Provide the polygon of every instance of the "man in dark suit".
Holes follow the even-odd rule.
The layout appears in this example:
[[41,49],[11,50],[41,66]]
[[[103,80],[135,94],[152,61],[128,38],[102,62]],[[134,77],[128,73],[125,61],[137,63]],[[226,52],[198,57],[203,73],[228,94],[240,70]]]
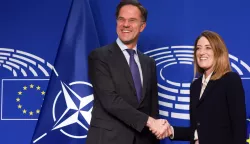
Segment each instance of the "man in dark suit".
[[[147,11],[140,3],[131,1],[129,2],[122,2],[118,5],[116,14],[117,24],[116,30],[118,35],[116,42],[94,50],[89,56],[89,74],[94,90],[94,102],[91,122],[86,143],[89,144],[156,144],[160,141],[157,140],[155,135],[161,135],[170,127],[166,120],[156,120],[158,117],[158,105],[157,82],[155,61],[151,58],[143,54],[137,50],[137,43],[140,32],[142,32],[146,26],[147,15]],[[155,133],[153,134],[149,131],[151,130]]]

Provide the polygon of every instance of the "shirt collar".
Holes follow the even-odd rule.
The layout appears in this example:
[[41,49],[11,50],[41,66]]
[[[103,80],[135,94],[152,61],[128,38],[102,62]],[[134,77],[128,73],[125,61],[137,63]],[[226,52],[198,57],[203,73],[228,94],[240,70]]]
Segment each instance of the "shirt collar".
[[202,84],[207,84],[209,81],[213,73],[212,71],[210,75],[209,73],[209,75],[206,79],[205,77],[205,74],[203,74],[202,80]]
[[[130,49],[124,44],[123,43],[118,37],[116,40],[116,42],[122,51],[125,51],[126,49]],[[131,49],[135,50],[136,55],[137,53],[137,45],[133,48]]]

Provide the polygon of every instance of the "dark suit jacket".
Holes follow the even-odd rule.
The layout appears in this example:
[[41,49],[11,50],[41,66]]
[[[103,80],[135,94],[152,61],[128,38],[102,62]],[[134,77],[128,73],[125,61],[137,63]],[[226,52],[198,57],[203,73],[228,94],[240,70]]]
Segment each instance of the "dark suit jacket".
[[114,43],[94,50],[89,56],[89,74],[94,90],[94,101],[91,122],[87,138],[86,144],[133,144],[134,139],[137,144],[154,144],[158,143],[155,137],[145,125],[149,116],[156,118],[158,117],[158,105],[156,67],[153,59],[139,52],[138,53],[143,75],[143,87],[141,99],[139,103],[136,96],[136,92],[129,66],[121,50],[116,43]]
[[181,140],[187,140],[191,141],[191,144],[193,143],[195,129],[197,129],[200,144],[246,144],[246,118],[245,99],[244,92],[241,80],[238,74],[233,72],[229,72],[217,80],[210,80],[200,100],[199,99],[202,83],[202,77],[201,77],[193,82],[190,88],[190,128],[174,127],[174,139]]

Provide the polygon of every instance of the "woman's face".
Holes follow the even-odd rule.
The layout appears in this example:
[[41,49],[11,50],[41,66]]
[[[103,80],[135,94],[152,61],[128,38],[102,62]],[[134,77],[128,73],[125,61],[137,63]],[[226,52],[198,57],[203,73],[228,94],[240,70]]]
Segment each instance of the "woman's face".
[[204,70],[206,74],[210,74],[213,71],[214,67],[215,60],[214,59],[214,53],[211,46],[209,42],[206,37],[201,37],[198,41],[196,47],[197,51],[196,49],[196,55],[198,66],[203,69],[204,69]]

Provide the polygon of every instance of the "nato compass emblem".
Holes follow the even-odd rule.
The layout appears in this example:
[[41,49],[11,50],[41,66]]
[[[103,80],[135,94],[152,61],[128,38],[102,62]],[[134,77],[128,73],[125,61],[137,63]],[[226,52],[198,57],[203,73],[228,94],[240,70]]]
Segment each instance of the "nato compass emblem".
[[[35,143],[49,135],[51,131],[55,131],[60,132],[69,138],[76,139],[82,139],[87,137],[88,128],[90,124],[91,118],[91,114],[93,106],[93,102],[94,98],[92,92],[92,86],[90,83],[82,81],[75,81],[67,84],[61,80],[55,68],[53,68],[53,72],[55,73],[56,77],[55,87],[59,87],[60,90],[55,93],[55,95],[47,95],[53,97],[53,101],[51,111],[48,115],[52,114],[53,126],[44,133],[35,139],[32,143]],[[45,107],[47,106],[45,102]]]
[[[172,46],[168,47],[157,48],[144,53],[155,59],[157,68],[158,76],[158,84],[159,93],[158,91],[159,101],[159,112],[162,117],[167,117],[170,122],[177,123],[184,123],[188,124],[189,116],[189,101],[190,103],[189,95],[189,91],[190,85],[193,80],[194,73],[193,72],[194,63],[193,58],[193,46]],[[236,71],[241,77],[244,85],[245,81],[250,85],[250,68],[248,64],[241,60],[237,57],[229,54],[231,65],[234,71]]]
[[[55,124],[52,130],[60,129],[61,132],[67,136],[73,138],[85,138],[87,137],[88,125],[90,124],[92,107],[93,95],[93,94],[85,96],[81,96],[77,94],[74,90],[70,88],[70,86],[89,87],[93,88],[91,87],[93,86],[89,83],[81,81],[77,81],[69,84],[69,86],[62,82],[61,83],[62,90],[58,93],[54,101],[52,112],[53,116],[53,121],[54,119]],[[63,127],[75,124],[76,123],[85,130],[84,134],[79,136],[71,134],[68,133],[63,130]],[[58,98],[61,96],[63,96],[65,100],[66,104],[66,108],[63,113],[58,119],[56,116],[56,106],[59,101]]]

